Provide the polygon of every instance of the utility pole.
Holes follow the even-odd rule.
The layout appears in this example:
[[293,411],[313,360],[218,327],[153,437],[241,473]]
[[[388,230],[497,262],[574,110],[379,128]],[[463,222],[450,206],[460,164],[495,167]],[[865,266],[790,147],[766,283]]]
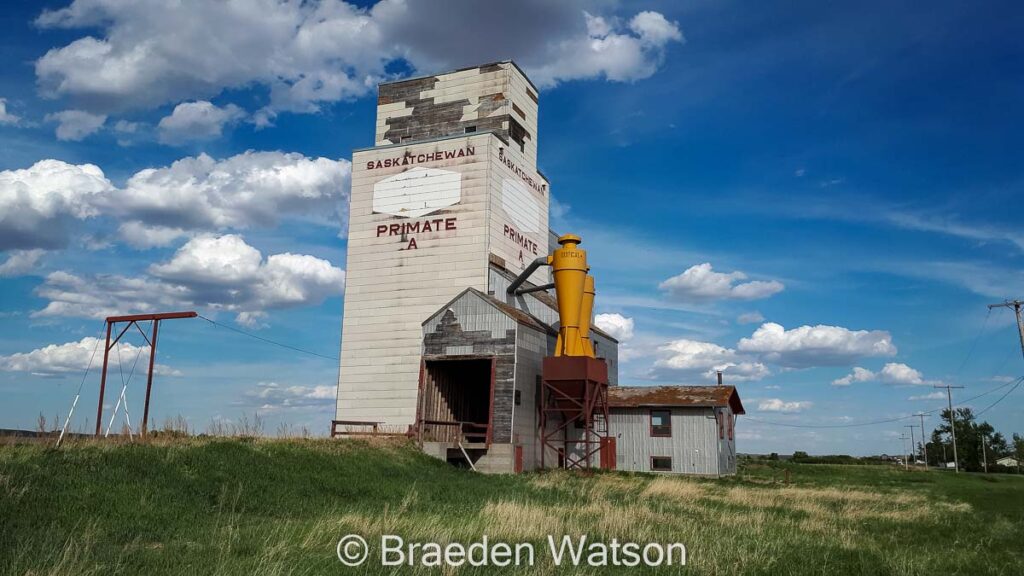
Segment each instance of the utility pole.
[[987,455],[985,443],[985,438],[983,434],[981,437],[981,446],[983,454],[984,468],[985,473],[988,474],[987,461]]
[[955,472],[959,473],[959,466],[955,430],[955,414],[953,411],[953,406],[951,400],[951,389],[955,388],[962,389],[964,386],[938,385],[933,385],[934,388],[945,388],[947,391],[947,395],[950,419],[950,428],[952,439],[954,455]]
[[1020,341],[1022,351],[1022,355],[1024,355],[1024,315],[1022,315],[1022,306],[1024,306],[1024,301],[1018,300],[1008,300],[1003,303],[997,304],[992,304],[988,305],[989,310],[996,308],[1012,308],[1015,312],[1017,322]]
[[927,444],[926,436],[925,438],[924,418],[925,414],[923,412],[918,414],[920,418],[921,423],[922,437],[922,444],[923,454],[926,470],[928,467]]
[[914,438],[914,425],[906,425],[905,427],[910,429],[910,443],[911,441],[910,448],[911,446],[910,454],[912,459],[915,460],[915,466],[916,464],[916,446]]
[[904,456],[904,460],[905,470],[908,469],[908,461],[909,459],[906,453],[906,442],[907,438],[906,434],[901,432],[901,437],[900,435],[901,443],[901,447],[905,452]]

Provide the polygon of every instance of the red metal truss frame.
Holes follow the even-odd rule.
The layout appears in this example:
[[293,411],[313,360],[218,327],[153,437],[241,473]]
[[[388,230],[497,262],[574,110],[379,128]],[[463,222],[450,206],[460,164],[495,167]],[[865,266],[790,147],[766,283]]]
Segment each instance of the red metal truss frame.
[[[145,436],[147,429],[156,352],[159,323],[162,320],[195,318],[199,315],[193,311],[180,312],[111,316],[106,318],[106,338],[100,384],[95,435],[99,436],[101,432],[103,406],[110,351],[131,327],[135,326],[151,349],[149,360],[143,418],[141,426],[141,435]],[[148,337],[137,322],[152,321],[152,334]],[[111,342],[111,335],[114,324],[125,323],[124,327]]]
[[[592,457],[601,451],[602,444],[607,442],[609,421],[608,384],[587,379],[578,381],[583,387],[582,398],[567,393],[558,382],[542,379],[540,413],[541,455],[541,468],[545,468],[545,456],[548,449],[564,455],[564,469],[587,469],[592,467]],[[568,439],[568,428],[578,422],[582,423],[582,436],[577,439]],[[549,414],[561,414],[561,421],[557,427],[548,429],[550,419]],[[583,455],[573,458],[569,449],[571,445],[582,446]],[[603,434],[595,425],[595,416],[602,416],[605,426]]]

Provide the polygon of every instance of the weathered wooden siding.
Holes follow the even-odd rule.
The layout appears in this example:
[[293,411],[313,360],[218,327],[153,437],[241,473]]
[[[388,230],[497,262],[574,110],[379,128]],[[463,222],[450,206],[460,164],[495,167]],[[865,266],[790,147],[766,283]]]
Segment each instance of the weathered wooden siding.
[[516,370],[515,385],[521,396],[519,405],[513,407],[513,444],[523,445],[524,455],[523,462],[525,470],[532,470],[539,466],[540,452],[540,445],[538,432],[539,416],[537,404],[538,398],[539,379],[542,369],[542,358],[547,355],[548,338],[545,333],[520,325],[516,346]]
[[[378,422],[400,427],[414,423],[422,346],[421,322],[468,286],[487,292],[490,257],[502,258],[511,270],[522,270],[520,246],[504,231],[507,224],[539,221],[535,232],[519,231],[539,246],[547,244],[548,185],[536,171],[537,95],[515,65],[505,62],[379,86],[376,148],[357,151],[353,157],[346,287],[338,393],[337,419]],[[524,151],[510,148],[509,118],[514,116],[531,137],[524,141]],[[405,227],[429,220],[436,221],[429,232],[405,232]],[[544,187],[540,190],[530,187],[502,195],[509,185],[525,184],[524,178]],[[472,154],[450,156],[451,152],[471,150]],[[455,217],[454,225],[435,225]],[[469,126],[477,128],[474,134],[463,134]],[[520,170],[509,169],[507,158]]]
[[671,409],[672,436],[663,438],[650,436],[650,410],[643,408],[613,408],[609,428],[610,434],[616,438],[617,468],[621,470],[651,472],[651,458],[655,456],[672,458],[672,472],[685,474],[718,475],[726,473],[720,466],[718,427],[714,408],[685,408],[677,407]]
[[429,319],[423,326],[423,354],[427,357],[451,355],[455,356],[468,355],[494,357],[496,361],[493,415],[493,442],[506,444],[512,440],[512,418],[515,381],[518,324],[472,292],[466,292],[442,311]]
[[464,132],[467,128],[480,132],[491,130],[499,132],[507,139],[514,139],[517,150],[522,146],[522,152],[532,165],[536,165],[538,105],[536,90],[517,67],[510,62],[500,62],[483,66],[468,68],[434,76],[419,77],[383,84],[379,87],[375,141],[377,145],[398,144],[408,141],[422,140]]
[[[345,303],[343,321],[337,417],[344,420],[375,421],[398,426],[410,425],[414,421],[422,338],[421,325],[426,318],[468,286],[486,290],[487,276],[488,146],[499,141],[494,135],[486,134],[398,147],[358,151],[354,157],[351,195]],[[461,174],[460,202],[423,217],[405,218],[373,211],[374,184],[413,166],[369,168],[369,164],[390,159],[473,148],[474,155],[414,164]],[[456,217],[456,229],[403,235],[378,235],[378,227]],[[411,238],[417,241],[417,249],[408,249]]]

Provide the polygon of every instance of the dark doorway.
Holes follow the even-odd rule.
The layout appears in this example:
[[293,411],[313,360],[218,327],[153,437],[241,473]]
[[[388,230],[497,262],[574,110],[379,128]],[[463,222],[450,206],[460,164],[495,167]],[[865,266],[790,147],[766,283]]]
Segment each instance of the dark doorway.
[[425,361],[420,403],[420,414],[424,440],[476,443],[490,443],[494,378],[494,359],[490,357],[441,357]]

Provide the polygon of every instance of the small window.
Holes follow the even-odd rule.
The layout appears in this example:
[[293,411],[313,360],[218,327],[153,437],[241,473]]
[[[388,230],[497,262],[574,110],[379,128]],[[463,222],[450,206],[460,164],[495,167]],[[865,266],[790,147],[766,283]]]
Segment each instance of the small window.
[[651,471],[672,471],[672,459],[668,457],[655,456],[651,458]]
[[668,410],[652,410],[650,413],[651,424],[650,425],[650,435],[653,437],[671,437],[671,412]]
[[722,412],[716,412],[716,418],[718,426],[719,435],[720,439],[725,439],[725,430],[723,414]]
[[465,134],[474,133],[477,131],[477,127],[475,126],[466,126],[464,130]]
[[734,432],[735,418],[730,412],[728,415],[728,439],[733,441],[734,437]]
[[516,406],[520,406],[521,404],[521,391],[517,389],[514,393],[514,405]]

